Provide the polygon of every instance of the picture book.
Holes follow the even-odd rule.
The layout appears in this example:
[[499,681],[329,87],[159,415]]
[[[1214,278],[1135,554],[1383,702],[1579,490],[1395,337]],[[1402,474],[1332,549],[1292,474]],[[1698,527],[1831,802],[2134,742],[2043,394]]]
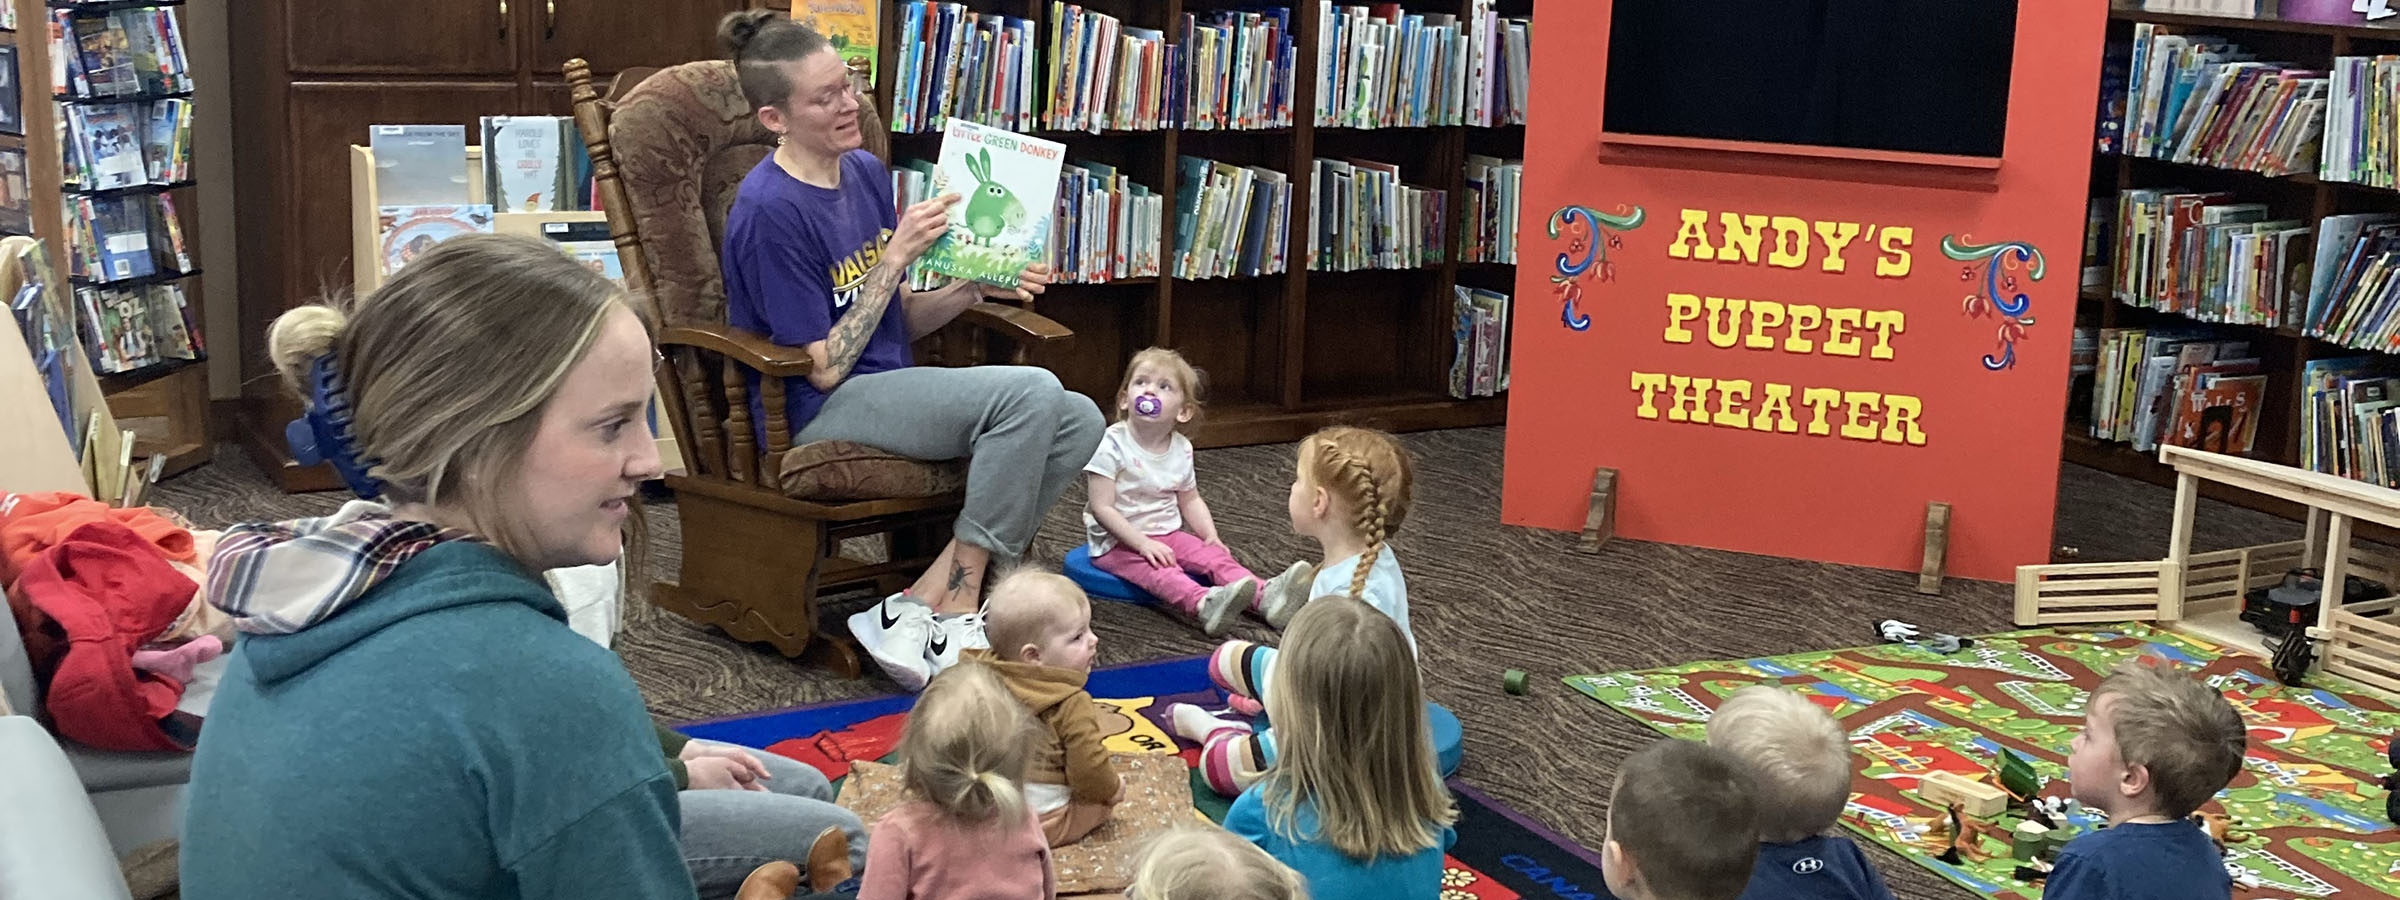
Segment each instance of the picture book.
[[542,237],[557,243],[560,249],[595,272],[619,284],[624,284],[625,275],[612,234],[605,220],[592,221],[557,221],[541,223]]
[[133,112],[141,107],[113,104],[79,109],[79,123],[74,126],[87,151],[86,162],[91,179],[86,186],[93,189],[110,189],[145,183],[149,176],[142,148],[145,119],[138,121]]
[[85,80],[85,96],[106,97],[139,93],[143,88],[135,66],[127,34],[122,28],[112,27],[111,19],[79,17],[73,20],[73,30]]
[[441,241],[462,234],[492,231],[492,208],[487,204],[462,204],[458,205],[383,205],[378,210],[380,261],[385,276],[393,275]]
[[370,146],[375,162],[376,195],[380,206],[427,206],[467,204],[470,199],[466,169],[464,125],[375,125],[370,130]]
[[1053,217],[1065,145],[953,118],[949,121],[933,177],[933,196],[956,191],[962,198],[949,208],[949,227],[918,262],[919,268],[946,275],[1013,287],[1025,266],[1042,259]]
[[844,62],[857,69],[862,60],[866,80],[862,88],[873,89],[877,69],[878,19],[881,0],[795,0],[791,5],[792,17],[827,38]]
[[572,167],[566,157],[565,140],[570,131],[564,118],[548,116],[486,116],[480,120],[486,195],[497,212],[542,212],[568,208],[564,200]]
[[28,159],[23,149],[0,149],[0,233],[13,234],[31,234]]
[[95,204],[100,217],[95,224],[103,268],[101,280],[115,281],[148,276],[156,271],[149,240],[150,232],[146,196],[120,196],[96,199]]

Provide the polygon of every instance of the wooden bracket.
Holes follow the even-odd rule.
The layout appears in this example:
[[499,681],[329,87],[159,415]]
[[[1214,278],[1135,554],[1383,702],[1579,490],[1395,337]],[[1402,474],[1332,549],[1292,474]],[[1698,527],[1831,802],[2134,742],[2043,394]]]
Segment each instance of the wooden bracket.
[[1597,554],[1613,536],[1616,504],[1617,469],[1599,466],[1595,472],[1586,520],[1578,549],[1585,554]]
[[1945,575],[1946,557],[1951,508],[1948,502],[1932,501],[1927,503],[1924,536],[1924,553],[1917,590],[1919,594],[1939,595]]

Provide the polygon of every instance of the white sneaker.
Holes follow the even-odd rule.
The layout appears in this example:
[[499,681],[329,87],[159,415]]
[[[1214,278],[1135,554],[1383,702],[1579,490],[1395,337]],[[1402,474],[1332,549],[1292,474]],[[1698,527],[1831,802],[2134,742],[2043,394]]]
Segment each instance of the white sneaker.
[[1271,626],[1279,630],[1284,629],[1310,597],[1316,567],[1306,562],[1299,562],[1267,581],[1261,603],[1261,612]]
[[929,663],[931,643],[938,627],[930,608],[903,593],[895,593],[874,606],[849,617],[848,623],[853,634],[888,675],[906,690],[913,692],[922,689],[935,670]]
[[988,649],[989,645],[984,628],[984,613],[980,609],[974,613],[954,614],[934,614],[932,621],[932,630],[927,647],[927,659],[932,673],[937,674],[955,664],[963,652],[970,649]]
[[1245,609],[1259,596],[1259,581],[1254,577],[1244,577],[1230,584],[1213,587],[1206,592],[1197,607],[1197,617],[1206,636],[1217,637],[1227,632]]

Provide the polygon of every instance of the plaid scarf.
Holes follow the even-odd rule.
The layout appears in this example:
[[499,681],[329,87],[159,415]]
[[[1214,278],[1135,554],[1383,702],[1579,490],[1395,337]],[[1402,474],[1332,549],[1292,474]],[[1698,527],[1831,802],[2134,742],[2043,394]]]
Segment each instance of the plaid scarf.
[[272,523],[248,523],[231,527],[221,536],[208,571],[209,602],[230,615],[239,631],[254,634],[285,634],[298,632],[325,620],[370,590],[416,554],[446,541],[476,539],[472,534],[420,521],[394,519],[384,504],[354,499],[331,516]]

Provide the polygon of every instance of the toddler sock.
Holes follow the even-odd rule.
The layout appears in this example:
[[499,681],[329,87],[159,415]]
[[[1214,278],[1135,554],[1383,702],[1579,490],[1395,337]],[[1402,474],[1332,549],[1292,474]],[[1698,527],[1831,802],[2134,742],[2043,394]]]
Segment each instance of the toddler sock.
[[1243,723],[1226,720],[1211,714],[1194,704],[1176,703],[1169,707],[1169,718],[1177,736],[1198,744],[1206,745],[1212,737],[1221,731],[1235,731],[1247,733],[1251,728]]

